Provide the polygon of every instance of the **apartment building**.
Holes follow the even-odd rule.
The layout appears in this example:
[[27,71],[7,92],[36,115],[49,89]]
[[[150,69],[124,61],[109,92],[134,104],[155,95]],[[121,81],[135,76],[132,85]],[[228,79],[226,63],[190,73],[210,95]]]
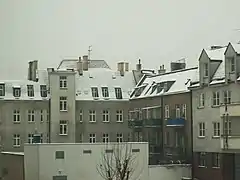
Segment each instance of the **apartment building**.
[[46,70],[38,70],[38,61],[33,61],[29,62],[28,75],[28,80],[16,81],[2,80],[0,83],[0,142],[3,151],[23,151],[23,143],[32,143],[35,139],[44,143],[48,142],[59,143],[88,142],[92,143],[99,142],[120,142],[129,140],[129,131],[127,117],[128,116],[129,98],[130,93],[142,76],[141,69],[129,70],[129,64],[125,62],[118,63],[118,70],[112,70],[104,60],[89,60],[87,55],[82,58],[70,60],[62,60],[57,68],[49,68]]
[[134,141],[149,141],[149,157],[150,164],[173,163],[179,163],[191,160],[192,153],[191,148],[192,148],[191,137],[191,95],[188,89],[190,82],[190,78],[194,76],[197,68],[193,68],[185,69],[185,62],[176,62],[171,64],[171,71],[166,73],[164,66],[161,66],[157,74],[145,74],[133,91],[130,97],[129,127],[132,129],[133,137]]
[[206,180],[210,179],[215,180],[235,180],[240,179],[240,157],[239,153],[240,147],[240,137],[239,139],[240,132],[239,128],[240,106],[239,107],[240,98],[239,94],[240,90],[239,82],[240,64],[240,44],[229,43],[227,46],[214,46],[207,50],[203,49],[199,58],[199,68],[197,74],[192,80],[190,88],[192,92],[192,103],[193,125],[193,149],[194,153],[193,160],[193,173],[194,177],[200,180]]

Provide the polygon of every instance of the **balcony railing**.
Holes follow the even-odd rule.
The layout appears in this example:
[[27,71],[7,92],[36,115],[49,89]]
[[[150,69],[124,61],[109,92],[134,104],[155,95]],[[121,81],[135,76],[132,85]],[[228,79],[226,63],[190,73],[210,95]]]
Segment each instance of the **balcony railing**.
[[[230,103],[232,104],[227,104],[227,112],[229,116],[233,117],[240,116],[240,109],[239,111],[240,107],[240,103]],[[220,106],[220,116],[223,116],[226,112],[225,113],[226,109],[226,108],[225,104],[224,104]]]
[[146,119],[142,120],[129,120],[128,122],[128,126],[134,128],[149,127],[158,127],[162,126],[162,120],[160,119]]
[[183,118],[172,118],[174,119],[170,118],[168,120],[167,118],[166,126],[167,126],[171,127],[169,126],[176,127],[180,127],[185,125],[185,119]]

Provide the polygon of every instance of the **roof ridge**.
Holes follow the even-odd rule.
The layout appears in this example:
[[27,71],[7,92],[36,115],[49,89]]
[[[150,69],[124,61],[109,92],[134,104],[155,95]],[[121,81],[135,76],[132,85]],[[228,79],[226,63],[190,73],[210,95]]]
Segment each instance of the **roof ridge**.
[[190,70],[198,69],[198,66],[194,67],[183,69],[172,71],[161,74],[153,75],[149,75],[149,77],[155,77],[164,75],[173,74],[175,73],[182,72]]

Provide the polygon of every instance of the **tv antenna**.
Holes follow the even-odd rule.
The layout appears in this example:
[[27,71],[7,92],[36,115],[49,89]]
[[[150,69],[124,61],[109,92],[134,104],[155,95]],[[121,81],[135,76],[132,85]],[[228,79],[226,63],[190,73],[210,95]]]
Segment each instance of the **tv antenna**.
[[91,44],[88,48],[88,57],[90,61],[91,52],[92,50],[92,46]]

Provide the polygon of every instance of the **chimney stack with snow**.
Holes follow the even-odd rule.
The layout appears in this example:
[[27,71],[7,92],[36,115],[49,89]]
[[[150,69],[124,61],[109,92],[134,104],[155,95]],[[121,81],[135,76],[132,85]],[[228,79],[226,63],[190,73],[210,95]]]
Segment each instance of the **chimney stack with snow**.
[[83,67],[83,71],[88,71],[88,66],[89,62],[88,55],[84,55],[83,58],[82,65]]

